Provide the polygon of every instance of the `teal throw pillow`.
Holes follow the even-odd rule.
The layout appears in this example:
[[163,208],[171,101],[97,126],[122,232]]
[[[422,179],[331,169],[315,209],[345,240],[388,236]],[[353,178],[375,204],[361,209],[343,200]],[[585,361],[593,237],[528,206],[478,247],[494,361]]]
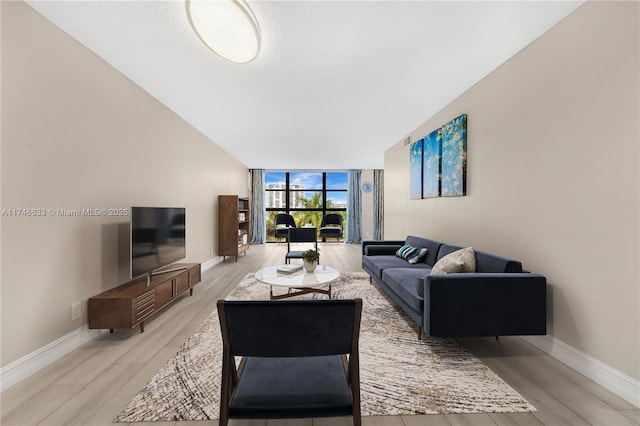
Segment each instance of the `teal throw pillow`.
[[409,245],[405,245],[396,251],[396,256],[407,260],[410,264],[414,264],[420,261],[427,253],[427,249],[425,248],[414,247]]

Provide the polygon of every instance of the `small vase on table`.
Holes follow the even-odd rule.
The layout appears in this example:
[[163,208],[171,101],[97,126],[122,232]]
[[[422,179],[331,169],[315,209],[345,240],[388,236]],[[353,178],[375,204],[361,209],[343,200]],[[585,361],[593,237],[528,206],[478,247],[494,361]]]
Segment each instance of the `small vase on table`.
[[316,269],[318,262],[316,261],[310,262],[306,260],[304,260],[303,265],[304,268],[307,273],[312,273]]

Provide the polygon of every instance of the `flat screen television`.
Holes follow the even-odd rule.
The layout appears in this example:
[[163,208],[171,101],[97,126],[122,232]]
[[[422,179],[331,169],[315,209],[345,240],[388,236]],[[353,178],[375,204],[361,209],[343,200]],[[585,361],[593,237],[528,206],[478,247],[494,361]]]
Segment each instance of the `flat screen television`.
[[131,277],[135,278],[144,274],[152,274],[156,270],[186,257],[186,235],[185,208],[151,207],[131,207]]

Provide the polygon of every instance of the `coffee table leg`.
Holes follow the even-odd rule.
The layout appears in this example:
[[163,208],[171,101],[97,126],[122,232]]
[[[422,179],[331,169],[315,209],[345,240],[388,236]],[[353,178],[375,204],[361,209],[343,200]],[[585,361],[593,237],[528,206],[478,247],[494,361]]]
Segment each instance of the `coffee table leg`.
[[270,300],[278,300],[291,297],[313,293],[323,294],[327,295],[330,300],[332,297],[332,288],[330,284],[328,290],[313,288],[289,288],[286,293],[278,295],[274,295],[272,290],[272,286],[270,286]]

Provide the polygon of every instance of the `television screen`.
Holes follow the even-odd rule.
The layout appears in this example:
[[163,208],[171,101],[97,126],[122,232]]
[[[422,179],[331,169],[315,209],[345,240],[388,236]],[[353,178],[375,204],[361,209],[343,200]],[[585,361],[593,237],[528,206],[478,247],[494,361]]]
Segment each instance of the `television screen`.
[[151,272],[161,267],[185,258],[186,254],[185,233],[185,208],[147,207],[131,207],[131,274],[132,278]]

